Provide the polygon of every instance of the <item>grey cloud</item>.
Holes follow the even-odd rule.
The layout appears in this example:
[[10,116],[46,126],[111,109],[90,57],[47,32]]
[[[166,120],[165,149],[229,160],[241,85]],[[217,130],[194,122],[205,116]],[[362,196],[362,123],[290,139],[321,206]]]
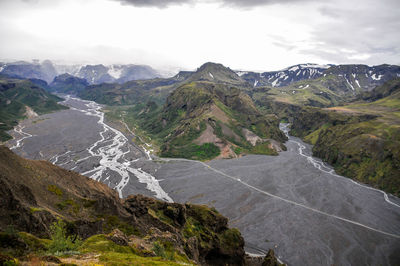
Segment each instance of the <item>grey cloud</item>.
[[314,25],[310,42],[315,44],[312,49],[302,50],[301,53],[308,55],[313,55],[330,62],[345,62],[349,63],[353,62],[373,64],[381,62],[385,62],[395,64],[399,62],[400,58],[400,38],[397,37],[400,31],[399,8],[398,8],[400,1],[382,0],[380,2],[367,0],[365,1],[359,1],[345,5],[325,5],[319,9],[321,14],[329,19],[323,23]]
[[226,6],[236,7],[243,8],[249,8],[266,5],[277,4],[293,4],[305,2],[316,1],[318,0],[114,0],[122,3],[123,4],[127,4],[140,7],[153,7],[164,8],[173,5],[191,4],[202,3],[217,3]]
[[113,0],[119,2],[124,5],[131,5],[141,7],[154,7],[163,8],[167,7],[171,5],[176,5],[187,4],[193,2],[192,0]]

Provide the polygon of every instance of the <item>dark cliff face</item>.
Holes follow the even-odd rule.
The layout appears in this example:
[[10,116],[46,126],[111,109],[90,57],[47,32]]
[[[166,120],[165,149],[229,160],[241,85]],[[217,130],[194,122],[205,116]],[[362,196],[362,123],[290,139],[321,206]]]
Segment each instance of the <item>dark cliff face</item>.
[[30,233],[42,238],[49,237],[50,225],[61,217],[66,223],[70,234],[78,235],[84,239],[97,234],[106,234],[116,229],[122,231],[125,236],[117,238],[117,242],[125,238],[132,237],[141,241],[170,241],[175,249],[179,250],[192,261],[206,265],[244,265],[244,242],[238,230],[228,228],[227,219],[214,210],[204,206],[186,204],[168,203],[139,195],[131,196],[124,200],[119,199],[117,193],[105,185],[73,172],[58,167],[44,161],[33,161],[20,158],[5,147],[0,146],[0,231],[5,231],[11,224],[16,230]]

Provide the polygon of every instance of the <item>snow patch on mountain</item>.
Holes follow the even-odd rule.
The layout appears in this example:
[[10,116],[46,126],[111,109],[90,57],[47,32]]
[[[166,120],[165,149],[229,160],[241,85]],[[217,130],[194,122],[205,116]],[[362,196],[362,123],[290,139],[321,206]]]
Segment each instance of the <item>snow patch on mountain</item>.
[[250,72],[244,71],[237,71],[236,74],[241,77],[242,76],[249,73]]
[[376,76],[375,72],[372,76],[371,74],[371,78],[374,80],[380,80],[381,79],[383,75],[380,75]]
[[118,79],[121,77],[123,69],[122,70],[121,66],[111,65],[109,67],[108,74],[113,77],[113,78]]

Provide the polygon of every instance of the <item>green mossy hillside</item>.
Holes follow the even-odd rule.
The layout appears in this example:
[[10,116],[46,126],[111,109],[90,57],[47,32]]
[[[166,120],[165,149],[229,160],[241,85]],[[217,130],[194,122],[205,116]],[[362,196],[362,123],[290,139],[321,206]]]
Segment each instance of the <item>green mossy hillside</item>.
[[310,108],[304,108],[297,112],[293,120],[291,134],[297,136],[314,145],[312,154],[321,158],[334,166],[336,171],[340,174],[370,185],[396,195],[400,195],[400,89],[400,78],[386,83],[369,94],[388,96],[372,102],[359,102],[348,105],[324,109]]
[[57,103],[63,100],[63,99],[49,93],[42,88],[28,80],[24,80],[8,78],[2,75],[0,78],[0,140],[5,141],[11,138],[6,132],[18,124],[18,121],[26,118],[26,107],[30,108],[39,115],[50,112],[68,108]]
[[[151,141],[159,148],[158,152],[160,156],[169,157],[177,157],[201,160],[208,160],[220,155],[224,158],[235,157],[239,154],[251,153],[264,154],[277,154],[275,148],[270,144],[270,140],[275,140],[279,143],[286,139],[284,135],[279,129],[276,117],[262,114],[255,106],[250,97],[237,88],[226,85],[203,81],[204,82],[194,82],[183,85],[170,94],[163,106],[151,101],[128,108],[111,108],[107,115],[112,120],[123,120],[140,135],[146,135],[151,137]],[[256,139],[253,144],[248,140],[252,137]],[[284,148],[280,143],[279,148]]]

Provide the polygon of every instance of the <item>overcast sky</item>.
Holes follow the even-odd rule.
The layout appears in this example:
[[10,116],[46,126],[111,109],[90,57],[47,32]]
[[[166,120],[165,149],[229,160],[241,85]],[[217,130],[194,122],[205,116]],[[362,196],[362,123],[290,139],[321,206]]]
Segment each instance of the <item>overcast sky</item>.
[[45,59],[58,60],[70,63],[133,63],[148,64],[157,68],[170,67],[179,67],[185,69],[193,69],[208,61],[223,63],[233,69],[254,70],[275,70],[299,63],[331,63],[335,64],[358,63],[373,65],[385,63],[392,64],[400,64],[400,0],[394,0],[231,0],[49,0],[0,0],[0,60],[18,60]]

